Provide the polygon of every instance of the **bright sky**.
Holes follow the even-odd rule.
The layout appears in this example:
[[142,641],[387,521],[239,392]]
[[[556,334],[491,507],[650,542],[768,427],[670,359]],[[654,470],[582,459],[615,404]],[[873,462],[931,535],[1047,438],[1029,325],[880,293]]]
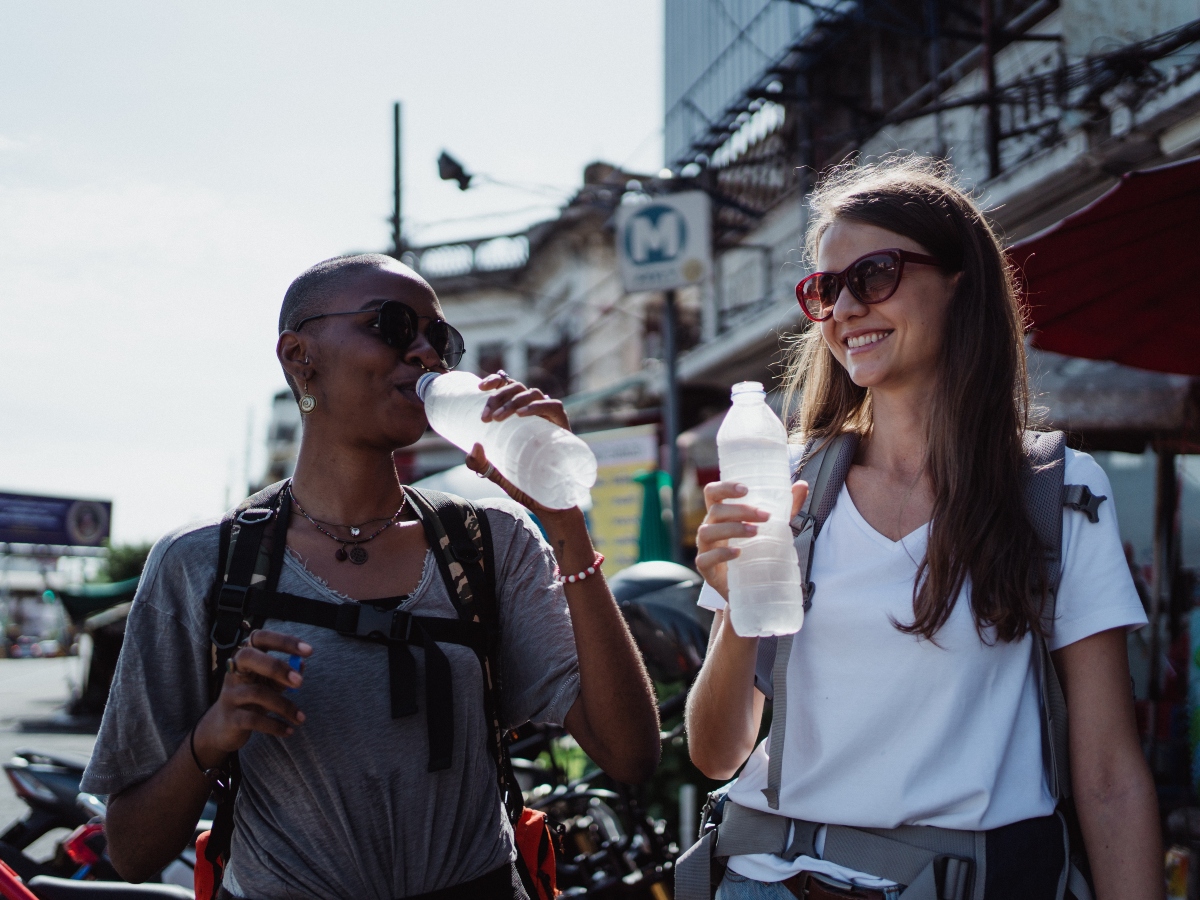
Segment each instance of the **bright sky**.
[[[278,305],[291,278],[329,255],[389,247],[391,198],[391,103],[404,101],[404,213],[415,243],[495,233],[546,217],[596,158],[653,173],[662,163],[662,0],[467,2],[264,0],[171,5],[160,0],[85,2],[0,0],[0,343],[0,490],[113,499],[115,541],[151,540],[182,523],[221,513],[231,488],[241,498],[249,418],[254,417],[251,467],[257,476],[268,400],[283,384],[273,353]],[[464,193],[436,176],[436,157],[444,147],[472,170],[506,182],[559,188],[560,194],[487,185]],[[515,216],[432,223],[518,210]]]

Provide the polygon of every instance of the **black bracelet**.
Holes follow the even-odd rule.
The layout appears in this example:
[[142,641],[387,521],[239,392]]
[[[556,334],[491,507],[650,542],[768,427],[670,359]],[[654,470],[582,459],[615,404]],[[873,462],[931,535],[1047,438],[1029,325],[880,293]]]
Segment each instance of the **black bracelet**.
[[194,741],[196,726],[189,732],[189,747],[195,764],[205,778],[213,784],[220,784],[223,773],[220,768],[216,767],[206,769],[200,761],[194,745]]

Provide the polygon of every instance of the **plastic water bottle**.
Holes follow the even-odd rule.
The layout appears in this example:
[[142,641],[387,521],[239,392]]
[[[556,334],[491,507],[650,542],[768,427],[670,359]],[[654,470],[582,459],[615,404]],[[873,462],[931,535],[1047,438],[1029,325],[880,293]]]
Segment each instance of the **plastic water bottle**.
[[481,416],[490,394],[479,389],[480,379],[468,372],[426,373],[419,379],[416,390],[423,403],[430,426],[440,435],[469,453],[477,442],[482,445],[489,461],[510,481],[540,504],[552,509],[567,509],[584,504],[597,477],[597,462],[589,446],[569,431],[537,416],[520,417],[514,414],[503,421],[482,421]]
[[759,523],[756,536],[730,540],[730,545],[740,549],[740,555],[728,564],[728,599],[732,625],[736,633],[744,637],[788,634],[800,631],[804,616],[800,571],[790,526],[791,484],[785,426],[766,403],[762,384],[755,382],[741,382],[732,387],[732,404],[717,434],[717,441],[721,480],[745,484],[749,493],[735,501],[769,512],[769,520]]

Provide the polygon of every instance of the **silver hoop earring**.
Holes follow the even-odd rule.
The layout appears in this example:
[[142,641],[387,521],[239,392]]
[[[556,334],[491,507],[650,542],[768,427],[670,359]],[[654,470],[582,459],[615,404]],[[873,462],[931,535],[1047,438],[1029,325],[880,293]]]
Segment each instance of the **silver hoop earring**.
[[299,401],[299,408],[301,413],[305,415],[309,414],[314,411],[317,405],[317,401],[315,397],[308,392],[308,384],[306,379],[304,386],[303,393]]

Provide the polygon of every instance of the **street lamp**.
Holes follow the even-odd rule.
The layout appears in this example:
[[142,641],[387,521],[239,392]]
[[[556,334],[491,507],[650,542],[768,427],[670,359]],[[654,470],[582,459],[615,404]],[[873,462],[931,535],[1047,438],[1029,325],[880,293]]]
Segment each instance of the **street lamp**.
[[438,159],[438,169],[439,177],[443,180],[458,182],[460,190],[465,191],[469,188],[473,176],[467,173],[461,163],[449,155],[446,151],[442,151]]

